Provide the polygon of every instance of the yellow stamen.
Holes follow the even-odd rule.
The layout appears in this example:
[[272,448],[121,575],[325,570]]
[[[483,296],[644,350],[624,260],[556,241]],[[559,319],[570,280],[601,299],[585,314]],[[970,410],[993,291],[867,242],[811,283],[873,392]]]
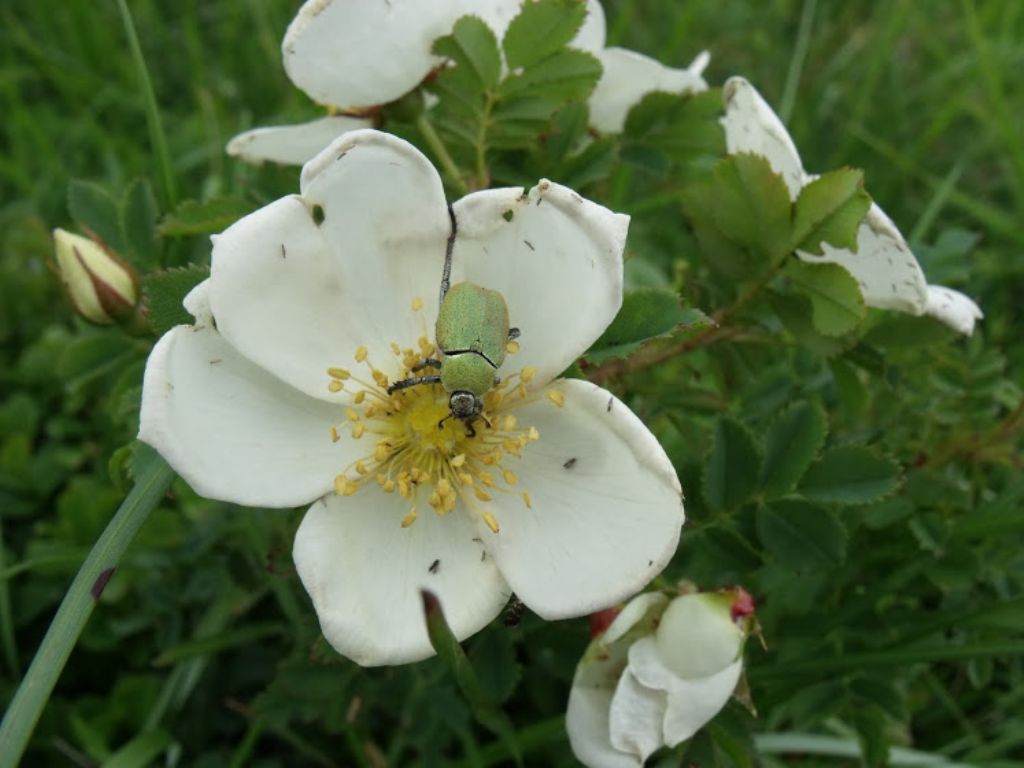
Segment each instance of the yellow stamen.
[[475,488],[474,492],[477,499],[481,501],[493,501],[493,496],[492,496],[481,488]]
[[328,375],[333,378],[342,381],[350,379],[351,375],[347,369],[332,367],[327,369]]
[[366,346],[359,346],[356,351],[354,357],[357,362],[363,362],[367,359],[368,353]]
[[515,485],[518,481],[516,474],[510,470],[506,469],[503,473],[503,477],[505,481],[508,485]]
[[364,402],[366,395],[366,390],[361,390],[356,393],[353,399],[353,403],[358,405]]
[[529,383],[534,377],[537,371],[536,367],[524,367],[520,373],[520,380],[524,383]]
[[365,424],[359,423],[353,426],[351,433],[353,438],[358,439],[362,437],[366,430]]
[[549,390],[546,394],[547,398],[557,406],[561,408],[564,406],[565,400],[564,394],[558,390]]
[[531,498],[528,492],[524,491],[522,495],[523,500],[527,508],[532,509],[532,505]]
[[466,456],[463,452],[454,457],[449,461],[449,465],[454,468],[458,468],[463,466],[466,461]]
[[517,353],[520,349],[520,345],[515,341],[509,341],[506,346],[506,350],[507,354],[513,354]]
[[412,301],[411,307],[413,311],[418,311],[423,308],[424,304],[423,299],[417,295]]
[[358,422],[360,419],[358,412],[352,408],[346,407],[344,411],[346,417],[349,421],[354,422]]
[[344,386],[341,381],[335,380],[331,380],[328,384],[328,390],[333,393],[337,393],[343,390]]
[[340,438],[340,434],[338,432],[337,427],[331,426],[330,430],[330,434],[332,442],[338,442]]
[[491,531],[495,534],[499,533],[500,527],[496,518],[490,511],[486,511],[482,516],[485,523]]
[[403,517],[400,524],[402,528],[407,528],[412,525],[415,521],[417,516],[416,509],[412,510]]

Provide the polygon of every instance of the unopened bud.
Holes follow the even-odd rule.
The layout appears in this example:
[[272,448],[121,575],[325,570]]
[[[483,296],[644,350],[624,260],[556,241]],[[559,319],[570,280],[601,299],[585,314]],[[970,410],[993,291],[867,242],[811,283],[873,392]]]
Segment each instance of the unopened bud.
[[137,279],[133,269],[96,240],[70,233],[58,228],[53,233],[60,276],[75,311],[88,321],[101,325],[107,325],[133,317],[139,298]]

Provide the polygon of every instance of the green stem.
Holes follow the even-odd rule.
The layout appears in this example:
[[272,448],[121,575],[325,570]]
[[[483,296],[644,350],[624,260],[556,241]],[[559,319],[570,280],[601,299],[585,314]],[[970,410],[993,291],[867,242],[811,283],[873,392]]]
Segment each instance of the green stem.
[[156,157],[159,173],[163,202],[167,208],[171,208],[176,204],[177,196],[166,137],[162,124],[151,79],[143,55],[133,20],[125,0],[117,0],[118,7],[126,32],[133,61],[137,71],[144,98],[147,123],[151,144]]
[[467,185],[461,175],[458,168],[440,137],[427,117],[425,113],[421,112],[416,119],[415,123],[420,132],[441,166],[441,168],[453,189],[461,196],[465,195],[468,191]]
[[796,41],[787,74],[778,114],[783,123],[789,123],[795,103],[797,89],[799,84],[810,41],[817,0],[804,0]]
[[14,768],[18,763],[41,713],[73,648],[115,567],[149,515],[163,497],[174,475],[169,466],[149,447],[140,445],[136,455],[136,484],[90,552],[67,592],[45,636],[0,725],[0,768]]
[[[10,673],[15,678],[20,676],[21,670],[17,652],[17,646],[13,628],[13,619],[11,607],[8,577],[3,574],[0,578],[0,643],[2,643],[4,656]],[[4,552],[3,520],[0,514],[0,573],[5,573]]]

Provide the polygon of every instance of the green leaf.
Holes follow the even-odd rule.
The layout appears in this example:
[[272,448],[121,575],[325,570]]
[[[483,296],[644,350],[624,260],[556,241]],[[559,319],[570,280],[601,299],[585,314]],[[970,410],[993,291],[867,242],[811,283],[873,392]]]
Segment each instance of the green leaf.
[[193,265],[188,267],[170,269],[151,273],[143,279],[143,289],[150,322],[155,332],[161,335],[176,325],[192,323],[192,318],[182,305],[183,299],[193,288],[209,276],[209,268],[203,266]]
[[854,330],[866,316],[866,309],[860,289],[854,277],[844,268],[837,264],[808,264],[794,257],[787,264],[785,273],[796,290],[810,299],[812,307],[812,322],[818,332],[827,336],[839,336]]
[[250,624],[213,635],[189,640],[173,646],[160,653],[152,663],[157,667],[167,666],[183,660],[214,655],[222,651],[235,647],[251,645],[257,641],[286,633],[283,624]]
[[748,278],[754,278],[766,268],[779,262],[789,251],[791,205],[787,189],[781,177],[774,173],[767,160],[757,155],[742,153],[725,158],[717,163],[710,178],[688,184],[683,191],[684,210],[695,225],[709,228],[720,237],[745,249],[754,257],[749,265]]
[[158,755],[169,746],[174,743],[173,737],[166,731],[160,729],[142,732],[118,750],[107,760],[103,762],[103,768],[144,768],[153,764]]
[[831,337],[820,333],[815,327],[812,321],[813,308],[810,299],[800,294],[782,294],[770,291],[767,294],[771,307],[789,333],[802,345],[816,354],[826,357],[833,357],[842,353],[856,341],[852,339]]
[[756,515],[756,524],[758,536],[766,549],[772,553],[778,563],[789,570],[800,571],[834,567],[844,560],[847,541],[846,530],[836,516],[828,510],[807,502],[798,500],[783,500],[759,508]]
[[823,255],[822,243],[857,252],[857,232],[871,204],[871,200],[863,188],[863,173],[859,170],[845,168],[824,174],[803,187],[794,205],[794,217],[791,236],[791,250],[800,250],[817,255]]
[[586,99],[603,72],[599,60],[590,53],[573,49],[563,49],[536,65],[505,79],[498,87],[498,95],[502,105],[496,110],[496,116],[508,118],[512,116],[526,104],[538,107],[543,101],[556,107],[563,102]]
[[428,635],[432,646],[443,663],[452,674],[477,720],[501,739],[514,757],[518,765],[522,765],[521,751],[515,735],[515,731],[507,716],[489,695],[477,676],[471,663],[447,623],[438,598],[428,590],[421,590]]
[[523,3],[519,14],[510,22],[502,43],[508,65],[511,69],[528,68],[565,47],[575,36],[582,25],[587,13],[587,4],[582,0],[528,0]]
[[706,315],[698,310],[688,310],[681,307],[678,295],[673,291],[656,288],[640,288],[626,291],[623,296],[623,304],[613,321],[600,337],[595,341],[585,358],[590,362],[598,363],[610,358],[627,355],[638,349],[642,342],[669,333],[681,325],[699,322]]
[[743,425],[728,417],[722,417],[716,424],[712,447],[706,462],[703,481],[704,497],[711,511],[730,511],[750,498],[756,488],[761,472],[761,455],[751,435]]
[[807,401],[793,403],[781,413],[769,428],[765,440],[765,455],[763,471],[762,488],[769,498],[787,493],[795,486],[821,448],[827,432],[827,422],[824,410],[816,403]]
[[442,37],[435,41],[432,49],[435,54],[446,57],[452,61],[455,66],[445,70],[444,75],[452,85],[474,92],[481,92],[495,87],[500,79],[502,62],[497,40],[491,28],[478,16],[462,16],[455,24],[452,34]]
[[120,208],[123,231],[129,254],[141,265],[153,265],[157,262],[155,249],[156,225],[158,214],[156,200],[148,180],[140,178],[132,182],[123,194]]
[[900,482],[900,469],[897,463],[888,457],[880,456],[865,446],[847,445],[831,449],[809,468],[800,483],[798,490],[806,498],[818,501],[845,504],[864,504],[886,496],[897,488]]
[[184,201],[162,219],[158,227],[158,234],[169,237],[178,237],[221,232],[240,218],[253,210],[252,204],[240,199],[231,197],[222,197],[204,201],[188,200]]
[[722,116],[722,98],[720,89],[712,89],[698,94],[675,94],[655,92],[646,95],[628,112],[622,136],[623,160],[663,175],[674,174],[723,155],[726,151],[725,136],[720,120]]
[[118,201],[103,187],[93,182],[74,179],[68,185],[68,209],[73,219],[84,229],[92,232],[102,239],[104,243],[116,252],[121,253],[125,252],[125,240],[122,232],[120,208]]

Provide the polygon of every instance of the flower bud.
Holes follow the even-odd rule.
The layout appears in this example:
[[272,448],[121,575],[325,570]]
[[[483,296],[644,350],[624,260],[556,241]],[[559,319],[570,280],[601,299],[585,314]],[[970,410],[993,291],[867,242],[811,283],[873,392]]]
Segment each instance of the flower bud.
[[60,276],[75,311],[89,322],[101,325],[107,325],[132,317],[139,298],[137,278],[133,269],[97,240],[70,233],[57,227],[53,233]]
[[572,748],[580,761],[591,768],[641,766],[648,756],[663,746],[672,747],[689,738],[717,714],[733,694],[742,675],[742,649],[747,636],[756,629],[751,596],[739,587],[718,592],[681,594],[670,600],[662,593],[641,594],[622,609],[603,633],[596,636],[577,668],[571,692],[566,722]]

